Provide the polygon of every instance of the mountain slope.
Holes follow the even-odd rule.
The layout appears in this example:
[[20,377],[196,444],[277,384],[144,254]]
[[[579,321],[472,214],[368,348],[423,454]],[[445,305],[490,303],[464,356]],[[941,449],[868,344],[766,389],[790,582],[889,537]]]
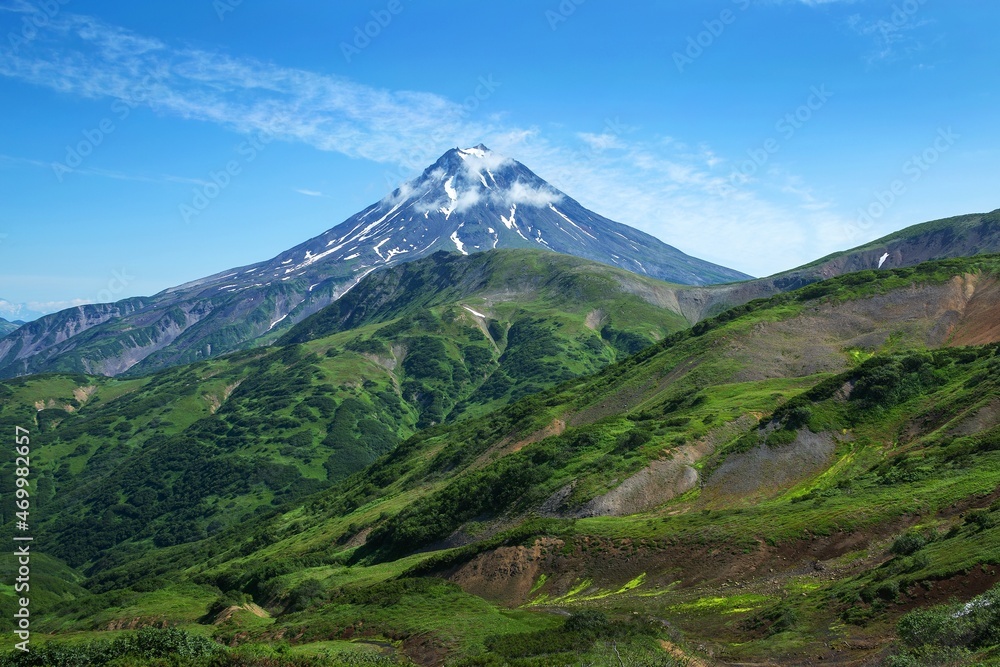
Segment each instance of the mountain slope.
[[20,327],[24,323],[16,323],[8,321],[4,319],[0,318],[0,338],[14,331]]
[[0,424],[29,424],[37,430],[38,473],[42,510],[56,545],[52,553],[79,565],[95,558],[110,558],[145,541],[160,546],[191,541],[252,517],[255,511],[303,497],[357,471],[422,427],[483,413],[520,397],[597,370],[688,325],[683,319],[658,305],[652,296],[666,284],[594,262],[537,250],[505,250],[466,256],[442,253],[365,277],[351,294],[354,305],[379,305],[379,317],[357,317],[350,327],[334,327],[308,337],[307,344],[253,350],[130,380],[70,375],[29,376],[0,384]]
[[684,284],[704,284],[747,279],[747,275],[687,256],[649,235],[590,212],[574,200],[552,187],[522,164],[498,155],[481,145],[471,149],[451,149],[419,177],[325,235],[324,256],[357,259],[365,269],[390,263],[401,255],[426,253],[442,249],[466,253],[504,247],[522,247],[552,250],[589,259],[664,280]]
[[767,277],[734,284],[703,288],[677,288],[677,301],[685,317],[692,321],[697,321],[758,298],[764,298],[804,286],[822,280],[854,272],[916,266],[922,262],[1000,252],[1000,209],[990,213],[959,216],[915,225],[858,247],[829,255],[801,267]]
[[[964,604],[1000,580],[1000,408],[997,331],[1000,309],[1000,256],[986,256],[846,275],[730,311],[675,334],[594,376],[572,380],[483,417],[425,428],[358,475],[272,517],[247,520],[202,542],[158,549],[140,541],[92,567],[88,584],[96,599],[49,607],[44,623],[88,626],[144,616],[161,588],[169,587],[171,606],[153,616],[193,625],[219,590],[216,606],[247,594],[272,612],[265,622],[223,624],[214,631],[221,641],[294,637],[296,642],[332,642],[351,637],[394,639],[393,650],[430,665],[451,657],[459,664],[570,664],[583,661],[617,662],[610,647],[626,656],[653,649],[675,651],[699,647],[704,664],[827,662],[858,665],[882,658],[897,620],[912,608],[955,599]],[[378,306],[361,328],[314,339],[322,327],[300,329],[308,343],[258,355],[320,352],[338,337],[392,326]],[[381,303],[408,312],[397,282],[380,284]],[[254,390],[266,406],[282,398],[265,392],[285,373],[278,365]],[[74,535],[68,526],[58,540],[47,525],[44,546],[52,550]],[[322,325],[334,328],[358,311],[346,307]],[[247,427],[277,432],[280,407],[268,422]],[[573,614],[563,625],[538,609]],[[120,608],[104,603],[132,590]],[[456,311],[482,304],[451,302]]]
[[44,372],[78,372],[103,375],[138,374],[271,342],[292,325],[336,300],[370,272],[444,250],[467,253],[499,248],[546,249],[612,265],[653,277],[691,285],[740,280],[750,277],[688,256],[651,236],[588,211],[566,195],[557,191],[520,163],[502,157],[482,147],[450,150],[420,175],[381,200],[324,233],[263,262],[234,269],[175,287],[151,297],[75,308],[38,319],[0,343],[0,378]]
[[[672,285],[569,256],[551,255],[535,250],[496,250],[465,257],[451,253],[439,252],[432,255],[432,261],[415,262],[393,271],[374,274],[365,281],[366,290],[354,290],[329,307],[298,324],[279,340],[278,344],[304,343],[319,337],[387,320],[411,312],[465,299],[473,299],[481,311],[505,304],[528,303],[540,297],[549,302],[558,302],[562,310],[580,311],[582,307],[617,294],[633,296],[636,302],[663,309],[660,313],[666,327],[678,329],[688,325],[670,300]],[[617,314],[608,310],[589,311],[592,329],[597,330],[611,323]],[[477,310],[477,317],[487,323],[491,318]]]

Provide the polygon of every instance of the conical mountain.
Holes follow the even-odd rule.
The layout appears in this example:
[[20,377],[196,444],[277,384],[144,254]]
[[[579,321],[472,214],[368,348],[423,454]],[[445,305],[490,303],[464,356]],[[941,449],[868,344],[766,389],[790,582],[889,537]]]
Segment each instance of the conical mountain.
[[593,213],[543,180],[524,165],[480,146],[449,150],[417,178],[402,185],[390,195],[318,237],[292,249],[259,269],[261,274],[281,269],[272,276],[296,275],[318,262],[355,262],[355,271],[365,271],[398,262],[412,260],[442,249],[465,254],[499,248],[541,248],[593,260],[679,284],[701,285],[744,280],[750,276],[688,256],[648,234]]
[[749,276],[689,256],[647,234],[593,213],[537,176],[526,166],[480,146],[449,150],[421,174],[376,203],[320,235],[263,262],[236,268],[172,288],[151,297],[77,307],[43,317],[0,340],[0,377],[55,371],[114,375],[148,371],[212,357],[222,353],[268,343],[297,322],[335,301],[371,271],[445,250],[467,254],[499,248],[542,248],[616,266],[644,275],[683,284],[702,285],[743,280]]

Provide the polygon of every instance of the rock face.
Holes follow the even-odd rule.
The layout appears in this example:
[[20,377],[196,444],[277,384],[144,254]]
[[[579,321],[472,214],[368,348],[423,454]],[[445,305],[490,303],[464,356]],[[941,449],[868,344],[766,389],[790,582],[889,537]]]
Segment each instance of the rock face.
[[539,248],[589,259],[679,284],[704,285],[744,280],[749,276],[689,256],[649,235],[595,214],[542,180],[522,164],[480,147],[450,150],[420,175],[381,200],[322,234],[259,264],[241,267],[175,287],[154,296],[68,309],[36,320],[0,340],[0,377],[55,371],[115,375],[127,372],[146,372],[271,342],[293,325],[335,301],[373,270],[425,257],[441,250],[466,254],[500,248]]

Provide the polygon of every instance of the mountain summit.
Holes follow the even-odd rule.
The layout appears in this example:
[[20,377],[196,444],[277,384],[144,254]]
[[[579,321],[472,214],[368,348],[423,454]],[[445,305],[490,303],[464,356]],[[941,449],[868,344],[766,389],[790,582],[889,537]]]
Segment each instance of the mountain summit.
[[652,277],[694,286],[741,280],[749,276],[689,256],[651,236],[591,212],[519,163],[480,146],[449,150],[418,177],[400,186],[394,192],[333,228],[269,260],[223,272],[172,288],[153,296],[78,307],[45,316],[0,339],[0,377],[55,371],[116,375],[126,372],[146,372],[271,342],[297,322],[331,304],[372,271],[444,250],[466,254],[498,248],[542,248],[612,265]]
[[354,272],[361,275],[383,266],[422,257],[441,249],[465,254],[499,248],[541,248],[585,258],[676,283],[700,285],[746,280],[750,276],[689,256],[647,234],[595,214],[544,181],[521,163],[493,152],[481,144],[471,148],[449,150],[418,177],[400,186],[393,193],[327,232],[277,257],[262,273],[278,270],[273,276],[297,275],[319,261],[351,264]]

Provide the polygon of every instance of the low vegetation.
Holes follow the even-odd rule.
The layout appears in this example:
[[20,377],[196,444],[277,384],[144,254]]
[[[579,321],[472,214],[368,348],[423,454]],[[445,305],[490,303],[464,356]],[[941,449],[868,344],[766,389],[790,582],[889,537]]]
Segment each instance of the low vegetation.
[[[38,630],[58,634],[167,623],[194,637],[212,637],[213,653],[189,657],[212,665],[387,664],[391,661],[457,665],[684,664],[848,659],[895,665],[995,664],[1000,543],[1000,343],[964,345],[957,335],[970,318],[939,334],[939,300],[994,284],[1000,259],[988,256],[865,275],[849,275],[745,306],[672,334],[626,358],[629,339],[586,326],[584,313],[546,318],[537,310],[476,320],[467,309],[424,302],[367,314],[354,328],[338,330],[348,313],[311,322],[303,341],[126,381],[50,375],[5,383],[4,423],[34,418],[56,469],[41,466],[37,493],[45,500],[39,542],[52,557],[46,573],[64,587],[40,604]],[[593,347],[592,367],[553,364]],[[175,660],[182,657],[123,655],[122,660]],[[108,418],[129,405],[136,414],[127,420]],[[367,380],[340,387],[348,371]],[[878,308],[882,319],[857,317]],[[97,386],[83,401],[79,387]]]

